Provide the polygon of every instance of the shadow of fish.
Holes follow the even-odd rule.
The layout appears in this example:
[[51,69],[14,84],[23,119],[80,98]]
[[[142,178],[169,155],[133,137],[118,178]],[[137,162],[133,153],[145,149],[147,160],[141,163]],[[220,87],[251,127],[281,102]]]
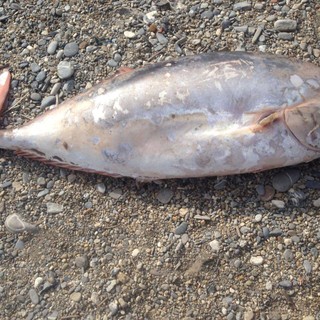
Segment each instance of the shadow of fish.
[[[311,64],[276,56],[220,52],[187,57],[167,62],[162,62],[116,76],[69,100],[40,116],[21,128],[0,131],[0,148],[16,150],[19,154],[62,167],[114,176],[123,176],[151,180],[155,179],[197,177],[246,173],[287,166],[310,161],[320,156],[320,69]],[[3,72],[0,82],[2,104],[10,81],[8,73]]]

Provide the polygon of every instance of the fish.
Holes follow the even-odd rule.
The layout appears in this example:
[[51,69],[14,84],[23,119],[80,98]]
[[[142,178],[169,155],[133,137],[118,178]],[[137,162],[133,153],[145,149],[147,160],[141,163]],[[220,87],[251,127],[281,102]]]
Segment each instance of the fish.
[[[239,52],[213,52],[160,62],[131,70],[126,70],[67,100],[20,127],[0,130],[0,148],[14,150],[17,154],[60,167],[116,177],[130,177],[140,180],[149,181],[162,179],[222,176],[255,172],[294,165],[320,158],[320,68],[311,63],[280,56]],[[0,105],[4,104],[10,81],[10,73],[6,71],[0,75]]]

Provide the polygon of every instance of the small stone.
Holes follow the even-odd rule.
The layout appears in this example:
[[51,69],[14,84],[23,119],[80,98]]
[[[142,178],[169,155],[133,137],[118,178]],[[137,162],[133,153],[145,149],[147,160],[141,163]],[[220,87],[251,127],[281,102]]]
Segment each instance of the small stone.
[[281,200],[272,200],[272,204],[276,207],[280,209],[286,208],[285,207],[285,202]]
[[242,1],[244,2],[239,2],[234,4],[233,6],[233,10],[235,11],[246,10],[250,10],[252,6],[250,2],[246,1]]
[[5,223],[4,223],[7,230],[13,233],[20,233],[25,231],[26,232],[34,233],[38,231],[38,227],[23,220],[21,216],[17,214],[11,214],[5,219]]
[[46,184],[46,179],[43,177],[39,177],[37,180],[37,184],[41,186],[45,186]]
[[109,192],[109,197],[116,200],[120,199],[122,195],[122,190],[120,189],[114,189],[113,191]]
[[283,256],[286,261],[292,261],[293,259],[293,255],[292,250],[288,249],[287,248],[284,252]]
[[40,300],[38,295],[36,291],[34,290],[36,289],[30,289],[29,292],[29,296],[31,300],[31,302],[35,305],[37,305],[38,304]]
[[274,189],[280,192],[285,192],[287,191],[299,180],[300,176],[300,171],[295,169],[287,169],[277,174],[273,177],[272,182]]
[[116,301],[112,301],[114,302],[109,303],[109,308],[111,312],[111,316],[114,316],[118,311],[118,303]]
[[209,243],[209,244],[211,248],[214,252],[218,252],[220,249],[220,244],[218,240],[214,240]]
[[34,284],[34,288],[37,289],[43,284],[44,280],[42,277],[37,277],[35,280]]
[[249,311],[245,311],[243,316],[243,320],[253,320],[254,318],[254,312],[251,310],[247,310]]
[[313,200],[313,206],[317,207],[318,209],[320,206],[320,198],[319,198],[315,200]]
[[201,13],[201,18],[204,19],[208,19],[208,20],[212,19],[214,15],[213,11],[209,10],[207,10]]
[[278,34],[278,38],[282,40],[292,41],[294,38],[294,37],[291,33],[283,32],[279,32]]
[[50,94],[54,96],[57,94],[58,94],[59,90],[60,90],[62,85],[60,84],[62,83],[58,82],[54,84],[51,90]]
[[310,315],[303,317],[303,319],[301,320],[315,320],[315,318],[311,315]]
[[81,296],[82,296],[80,292],[73,292],[70,296],[70,300],[74,301],[75,302],[79,302],[81,300]]
[[111,280],[108,285],[106,289],[109,294],[113,289],[114,289],[117,284],[117,280]]
[[262,264],[263,262],[264,261],[262,256],[252,256],[250,259],[250,263],[257,266]]
[[96,189],[99,193],[104,194],[106,190],[106,187],[104,183],[99,183],[96,185]]
[[124,309],[128,306],[128,304],[121,296],[118,301],[121,308]]
[[175,230],[175,234],[177,235],[181,235],[185,233],[188,227],[188,223],[184,221],[184,222],[181,223]]
[[75,55],[79,52],[79,47],[77,43],[75,42],[71,42],[67,44],[66,45],[64,48],[64,55],[67,57],[71,57]]
[[276,229],[272,229],[269,234],[270,237],[277,237],[282,235],[283,233],[283,231],[279,228],[274,228]]
[[158,40],[160,44],[165,45],[168,43],[168,39],[161,33],[157,32],[156,34],[157,40]]
[[132,39],[136,37],[136,34],[134,32],[128,31],[124,31],[124,36],[127,38]]
[[173,196],[173,192],[169,189],[165,188],[167,189],[163,189],[158,192],[156,197],[159,202],[163,204],[165,204],[169,203]]
[[47,208],[47,213],[50,214],[57,214],[62,212],[63,210],[63,205],[55,203],[49,202],[46,204]]
[[284,280],[280,282],[279,281],[279,286],[285,289],[289,289],[292,288],[292,282],[288,280]]
[[71,62],[67,61],[62,61],[58,64],[57,68],[57,72],[60,79],[67,79],[71,77],[74,73],[74,68]]
[[36,73],[40,71],[41,69],[40,67],[37,63],[33,62],[30,64],[31,71],[34,73]]
[[271,281],[268,281],[265,286],[266,288],[266,290],[272,290],[273,286]]
[[52,313],[48,315],[47,320],[57,320],[59,315],[58,311],[53,311]]
[[19,239],[18,239],[15,245],[15,249],[20,250],[22,250],[23,249],[25,245],[23,241]]
[[303,264],[306,274],[310,274],[312,271],[312,267],[311,263],[307,260],[305,260],[304,259]]
[[108,60],[107,64],[109,65],[107,66],[113,67],[117,67],[118,65],[118,64],[114,59],[109,59],[111,60]]
[[255,219],[254,217],[255,222],[261,222],[262,218],[263,218],[262,214],[259,214],[255,215]]
[[36,101],[40,101],[41,99],[41,95],[39,93],[33,92],[30,96],[31,100]]
[[54,96],[49,96],[45,97],[43,100],[42,98],[41,104],[41,108],[45,108],[49,106],[54,105],[56,102],[56,97]]
[[132,251],[132,255],[131,253],[132,257],[136,258],[134,257],[137,257],[139,255],[140,251],[139,249],[135,249]]
[[75,261],[75,265],[79,268],[83,269],[85,272],[89,267],[89,261],[87,256],[80,256],[76,257]]
[[257,28],[255,33],[252,39],[252,42],[253,44],[257,42],[263,30],[263,27],[259,26],[257,27],[259,28]]
[[40,83],[44,81],[46,77],[46,73],[45,71],[41,71],[37,74],[36,79],[36,81]]
[[117,63],[121,62],[122,58],[121,54],[117,53],[115,53],[113,58],[115,62],[116,61]]
[[297,27],[297,21],[295,20],[288,19],[284,19],[282,20],[277,20],[274,25],[275,29],[278,31],[288,32],[295,31]]
[[54,40],[50,42],[47,49],[47,53],[51,55],[53,55],[55,53],[58,46],[58,41]]

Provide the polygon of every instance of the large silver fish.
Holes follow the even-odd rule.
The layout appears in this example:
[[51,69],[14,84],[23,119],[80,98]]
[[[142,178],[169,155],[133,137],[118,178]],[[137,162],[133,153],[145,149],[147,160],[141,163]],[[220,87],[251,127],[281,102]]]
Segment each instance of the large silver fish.
[[[115,176],[126,176],[148,180],[168,178],[179,178],[237,174],[264,170],[307,162],[320,157],[320,68],[311,64],[276,56],[221,52],[187,57],[174,61],[159,63],[119,75],[100,84],[38,117],[23,127],[0,132],[0,148],[17,150],[19,154],[63,167]],[[6,71],[0,78],[0,103],[9,87],[9,75]]]

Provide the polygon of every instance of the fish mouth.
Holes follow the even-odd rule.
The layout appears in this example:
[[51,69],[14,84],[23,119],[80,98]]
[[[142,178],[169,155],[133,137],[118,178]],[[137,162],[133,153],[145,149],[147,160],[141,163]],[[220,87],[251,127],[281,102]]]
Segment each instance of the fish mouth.
[[285,109],[284,113],[284,117],[285,123],[288,129],[291,133],[298,141],[300,143],[308,149],[318,152],[320,152],[320,93],[317,97],[292,107]]

